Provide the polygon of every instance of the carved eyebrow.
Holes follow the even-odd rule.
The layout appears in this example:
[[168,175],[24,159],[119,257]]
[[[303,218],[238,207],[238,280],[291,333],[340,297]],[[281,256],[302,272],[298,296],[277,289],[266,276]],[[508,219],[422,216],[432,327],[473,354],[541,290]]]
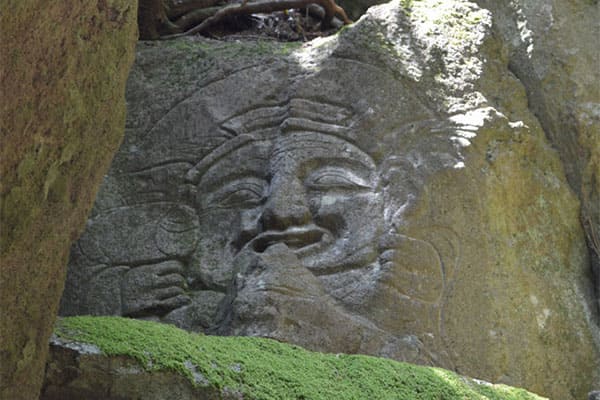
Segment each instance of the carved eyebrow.
[[221,184],[214,188],[214,190],[206,191],[206,195],[202,198],[207,204],[202,204],[202,208],[206,209],[213,208],[220,208],[224,206],[223,202],[228,200],[233,195],[238,194],[241,192],[252,193],[249,195],[246,194],[246,199],[245,199],[239,203],[257,202],[261,201],[264,197],[268,182],[264,179],[249,175],[243,176],[236,176],[235,179],[224,181],[220,181]]
[[[359,171],[355,171],[353,167],[349,169],[346,165],[339,167],[341,166],[333,165],[326,165],[315,169],[314,171],[310,172],[305,180],[305,184],[313,188],[334,188],[371,189],[374,187],[369,183],[368,178],[360,175],[362,175]],[[329,182],[322,183],[323,179],[324,180]]]
[[[214,171],[208,171],[203,177],[199,183],[201,185],[200,190],[206,193],[218,190],[226,184],[235,181],[239,180],[252,179],[250,178],[265,180],[265,173],[257,168],[253,169],[249,168],[240,169],[237,165],[227,166],[219,165],[217,169],[219,173],[211,173]],[[268,160],[264,159],[260,161],[264,165]]]

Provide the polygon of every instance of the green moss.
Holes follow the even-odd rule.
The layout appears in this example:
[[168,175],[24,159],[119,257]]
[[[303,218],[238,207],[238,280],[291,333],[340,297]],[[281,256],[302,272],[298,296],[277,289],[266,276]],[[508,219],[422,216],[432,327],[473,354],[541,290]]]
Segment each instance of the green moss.
[[[217,388],[239,391],[248,399],[416,399],[454,399],[533,400],[542,398],[522,390],[499,385],[484,385],[442,369],[417,366],[385,359],[360,355],[328,354],[307,351],[299,347],[261,338],[204,336],[187,332],[169,325],[115,317],[72,317],[59,320],[55,333],[61,337],[93,344],[109,355],[125,355],[136,359],[149,370],[167,370],[176,371],[188,377],[193,384],[199,381]],[[191,363],[196,367],[194,373],[185,366]]]

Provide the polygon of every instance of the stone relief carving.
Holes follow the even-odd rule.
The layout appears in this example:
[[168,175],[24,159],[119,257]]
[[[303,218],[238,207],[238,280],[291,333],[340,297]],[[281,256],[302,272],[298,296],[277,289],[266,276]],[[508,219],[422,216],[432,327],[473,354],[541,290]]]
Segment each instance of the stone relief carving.
[[[209,84],[168,111],[147,129],[131,128],[99,195],[95,210],[81,239],[73,245],[62,314],[111,314],[159,320],[192,330],[229,334],[247,334],[273,337],[331,351],[356,351],[427,363],[439,363],[444,354],[434,354],[430,341],[440,343],[443,331],[443,301],[459,248],[449,228],[431,227],[419,238],[403,234],[404,215],[413,211],[426,175],[459,162],[460,155],[448,139],[448,121],[441,121],[394,77],[363,63],[339,60],[306,80],[297,70],[252,68]],[[225,98],[230,88],[237,88],[239,96],[230,102]],[[427,163],[419,149],[425,144],[429,147]],[[135,125],[135,108],[130,124]]]

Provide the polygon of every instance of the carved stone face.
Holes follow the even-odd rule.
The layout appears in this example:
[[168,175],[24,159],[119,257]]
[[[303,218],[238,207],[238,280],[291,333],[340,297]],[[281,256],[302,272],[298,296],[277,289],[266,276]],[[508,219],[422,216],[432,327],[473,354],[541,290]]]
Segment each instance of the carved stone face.
[[198,181],[198,207],[201,233],[206,239],[201,239],[198,251],[202,261],[221,266],[229,264],[223,257],[235,257],[243,248],[260,253],[274,244],[283,243],[297,256],[303,266],[317,274],[329,274],[369,264],[377,257],[376,245],[383,223],[383,199],[379,191],[376,167],[371,157],[346,140],[327,134],[294,130],[272,140],[251,140],[220,158],[208,168]]
[[[576,202],[534,116],[528,110],[522,86],[495,56],[502,46],[491,33],[491,18],[466,11],[476,9],[474,2],[453,2],[431,14],[425,1],[416,15],[393,2],[372,11],[353,26],[331,38],[315,40],[294,50],[262,41],[218,42],[195,37],[180,41],[141,43],[127,89],[127,132],[105,179],[83,236],[72,248],[61,314],[121,315],[155,320],[206,333],[270,337],[326,352],[363,353],[481,373],[493,380],[513,379],[540,387],[546,377],[530,373],[553,364],[591,372],[597,361],[582,301],[592,289],[583,283],[588,267]],[[472,38],[463,40],[461,24],[439,24],[432,19],[458,14],[476,16]],[[559,387],[587,387],[593,374],[558,379]],[[563,349],[580,349],[565,357]]]
[[[392,265],[399,260],[392,247],[400,242],[381,239],[392,232],[397,212],[415,193],[410,183],[412,167],[420,155],[408,154],[418,141],[435,139],[421,130],[419,123],[433,118],[427,108],[409,94],[402,82],[389,74],[365,64],[337,60],[306,79],[297,71],[256,67],[233,74],[206,86],[144,128],[146,109],[130,109],[131,129],[116,157],[96,203],[96,210],[82,238],[74,245],[62,309],[63,314],[113,314],[155,319],[189,329],[272,336],[286,340],[295,334],[276,331],[289,314],[303,308],[307,315],[299,320],[328,332],[316,337],[331,338],[339,325],[354,325],[359,332],[350,336],[386,337],[364,317],[379,312],[368,309],[384,280],[397,279],[384,287],[399,293],[393,304],[398,309],[424,301],[434,304],[440,296],[440,264],[434,260],[426,273],[407,272],[401,281],[392,276]],[[314,301],[320,305],[320,314],[334,325],[312,319]],[[226,95],[257,81],[232,99]],[[330,349],[343,351],[347,338]],[[433,280],[431,285],[414,285],[415,280]],[[270,306],[282,312],[266,318]],[[314,299],[304,304],[296,300],[310,298]],[[425,311],[419,308],[410,317]]]

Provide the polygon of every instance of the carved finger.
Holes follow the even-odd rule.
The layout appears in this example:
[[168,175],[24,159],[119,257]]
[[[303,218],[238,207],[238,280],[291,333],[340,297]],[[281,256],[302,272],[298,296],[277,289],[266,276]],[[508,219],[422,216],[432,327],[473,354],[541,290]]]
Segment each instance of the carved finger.
[[178,261],[174,260],[170,260],[155,264],[150,267],[152,273],[158,276],[163,276],[171,274],[182,274],[184,270],[183,264]]
[[[162,304],[165,300],[173,297],[177,297],[184,294],[184,290],[180,287],[174,286],[169,287],[161,288],[152,291],[152,295],[156,300],[156,302]],[[186,297],[188,296],[183,296]]]
[[155,278],[155,283],[154,287],[158,288],[162,288],[172,286],[176,286],[182,288],[186,288],[186,282],[183,276],[179,274],[168,274],[170,275],[159,276]]
[[168,298],[168,299],[161,301],[160,304],[161,308],[172,310],[186,305],[190,303],[191,299],[186,295],[176,295],[178,296]]

